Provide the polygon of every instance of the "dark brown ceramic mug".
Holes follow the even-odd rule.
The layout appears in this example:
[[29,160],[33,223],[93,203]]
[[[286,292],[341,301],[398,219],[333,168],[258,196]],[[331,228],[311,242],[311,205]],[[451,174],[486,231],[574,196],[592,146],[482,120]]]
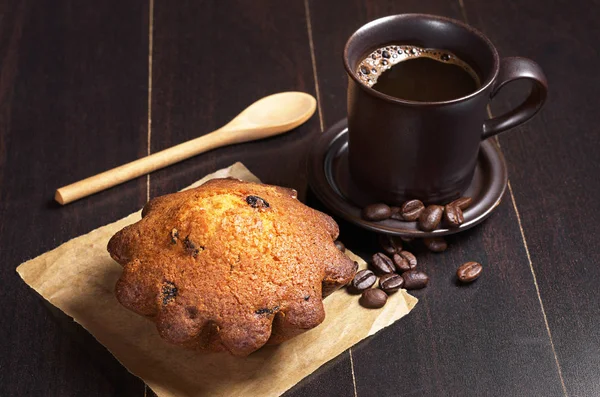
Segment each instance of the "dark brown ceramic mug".
[[[398,204],[408,199],[417,198],[430,203],[443,203],[459,197],[471,182],[481,141],[525,122],[535,115],[543,105],[547,92],[546,78],[540,67],[529,59],[517,57],[500,59],[497,50],[487,37],[473,28],[456,20],[424,14],[403,14],[378,19],[363,26],[349,38],[344,51],[344,64],[349,76],[348,97],[349,161],[351,177],[357,185],[379,199],[390,204]],[[463,97],[443,102],[415,102],[386,95],[361,83],[356,74],[358,65],[369,53],[387,44],[399,44],[448,50],[470,65],[478,74],[482,83],[476,91]],[[486,108],[490,100],[506,84],[519,78],[532,81],[532,89],[526,100],[515,109],[503,115],[488,119]]]

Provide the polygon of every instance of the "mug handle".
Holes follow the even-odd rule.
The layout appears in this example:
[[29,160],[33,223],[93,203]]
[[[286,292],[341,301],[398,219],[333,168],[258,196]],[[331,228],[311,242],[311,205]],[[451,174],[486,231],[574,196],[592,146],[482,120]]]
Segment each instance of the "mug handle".
[[510,129],[527,121],[535,115],[542,107],[546,99],[548,87],[546,77],[539,65],[530,59],[519,57],[509,57],[501,60],[499,74],[491,90],[490,99],[494,97],[505,85],[513,81],[521,79],[526,79],[532,81],[532,86],[531,91],[527,99],[517,107],[503,115],[488,119],[484,121],[482,139],[486,139],[506,130]]

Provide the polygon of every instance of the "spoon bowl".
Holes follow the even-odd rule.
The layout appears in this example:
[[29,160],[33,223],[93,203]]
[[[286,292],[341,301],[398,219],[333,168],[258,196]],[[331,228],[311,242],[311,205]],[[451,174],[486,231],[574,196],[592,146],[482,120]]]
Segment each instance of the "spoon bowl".
[[310,118],[315,111],[316,107],[316,100],[312,95],[301,92],[284,92],[271,95],[263,98],[255,102],[238,115],[248,123],[252,124],[259,128],[276,128],[285,131],[292,129],[302,124]]
[[212,134],[219,134],[227,131],[229,140],[233,143],[239,143],[269,137],[290,131],[307,121],[314,113],[316,109],[316,100],[312,95],[301,92],[282,92],[262,98],[252,104],[226,125]]

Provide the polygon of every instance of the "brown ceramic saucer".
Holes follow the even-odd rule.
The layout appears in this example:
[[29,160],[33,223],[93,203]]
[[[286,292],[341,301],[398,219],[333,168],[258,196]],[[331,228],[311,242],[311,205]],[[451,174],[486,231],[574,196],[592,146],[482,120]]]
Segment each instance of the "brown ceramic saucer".
[[457,229],[440,228],[432,232],[423,232],[417,228],[416,222],[404,222],[390,219],[379,222],[366,221],[361,218],[361,210],[364,206],[378,201],[369,197],[367,192],[362,191],[353,184],[348,171],[348,137],[347,120],[344,119],[334,125],[318,138],[309,156],[308,163],[309,183],[316,196],[335,214],[361,227],[380,233],[410,237],[424,237],[450,235],[470,228],[485,220],[499,204],[507,185],[507,172],[504,158],[496,144],[488,139],[481,143],[477,164],[473,179],[464,195],[473,198],[471,206],[464,211],[465,222]]

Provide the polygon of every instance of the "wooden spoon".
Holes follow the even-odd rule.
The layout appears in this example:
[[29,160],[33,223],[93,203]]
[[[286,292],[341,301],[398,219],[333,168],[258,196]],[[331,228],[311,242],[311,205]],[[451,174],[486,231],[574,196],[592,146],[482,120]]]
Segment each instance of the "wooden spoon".
[[314,114],[316,107],[316,101],[314,97],[306,93],[298,92],[282,92],[265,97],[255,102],[243,111],[226,125],[210,133],[148,156],[63,187],[56,190],[55,200],[63,205],[122,183],[151,172],[210,150],[223,146],[266,138],[287,132],[306,122]]

